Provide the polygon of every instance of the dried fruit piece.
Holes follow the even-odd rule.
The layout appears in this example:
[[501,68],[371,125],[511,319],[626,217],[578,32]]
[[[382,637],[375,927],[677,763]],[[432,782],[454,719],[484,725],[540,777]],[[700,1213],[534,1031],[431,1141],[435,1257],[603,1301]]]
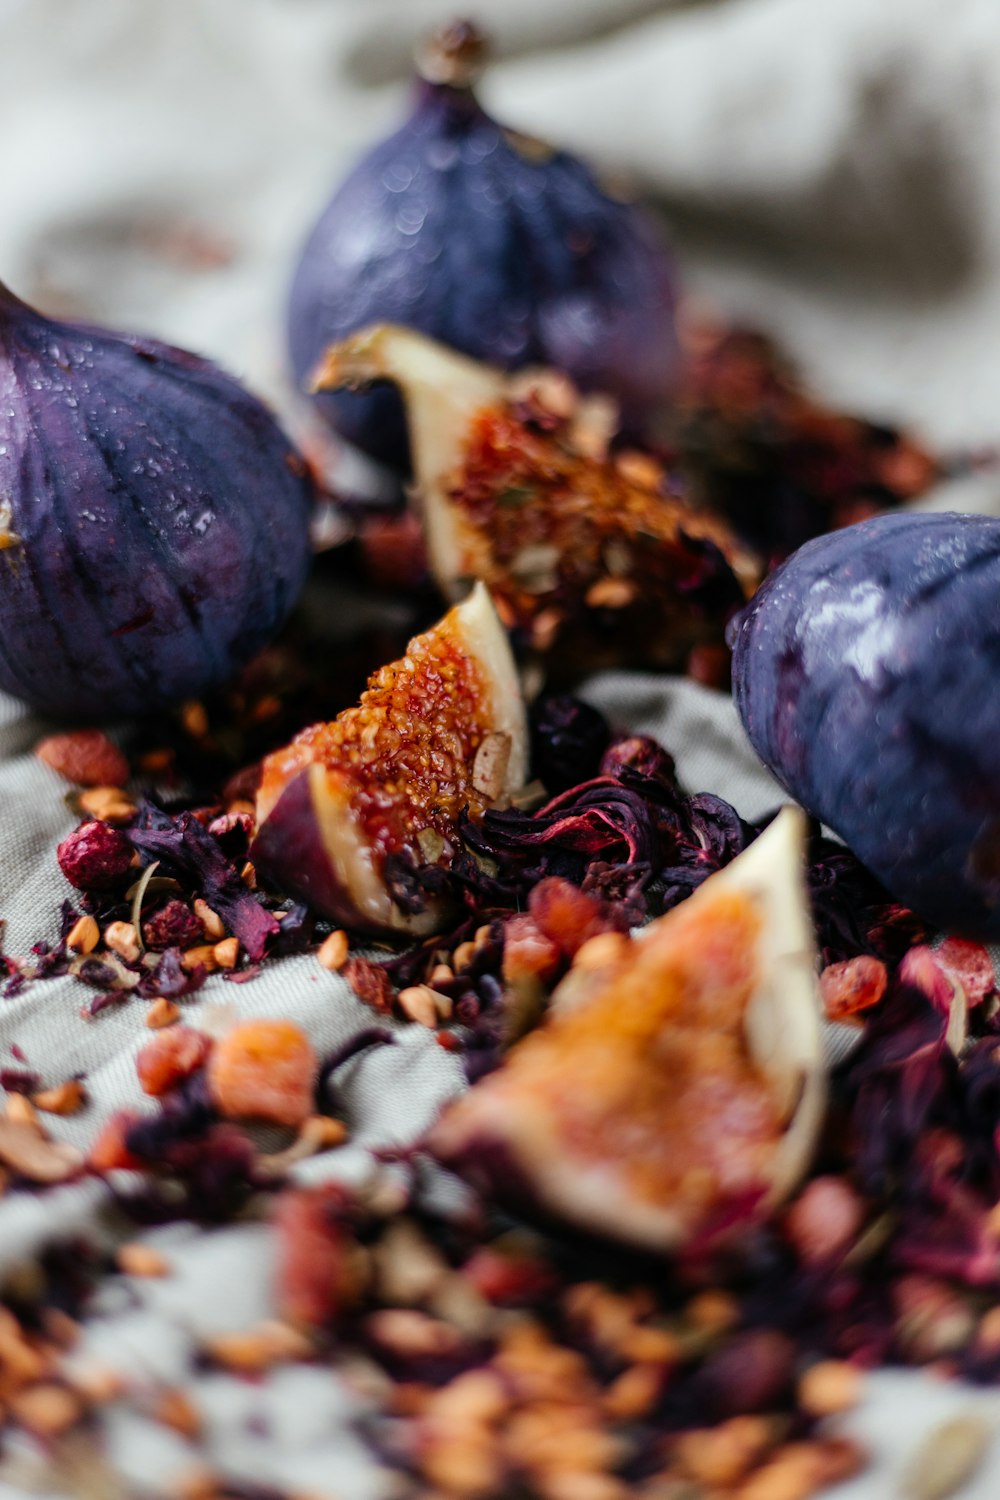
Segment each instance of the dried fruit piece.
[[[430,631],[410,641],[405,658],[376,673],[357,707],[347,710],[331,723],[313,726],[266,760],[257,804],[258,830],[252,857],[263,875],[309,902],[315,909],[356,929],[426,933],[438,926],[446,901],[440,886],[454,852],[457,823],[465,808],[474,816],[522,785],[525,776],[526,730],[519,685],[507,642],[485,590],[479,587]],[[476,765],[485,743],[492,743],[489,771],[480,767],[489,791],[476,786]],[[506,744],[502,776],[498,773],[497,743]]]
[[89,729],[50,736],[40,741],[35,748],[36,756],[66,779],[84,787],[121,786],[127,781],[129,774],[128,762],[124,754],[107,736],[97,729]]
[[486,581],[505,624],[522,632],[534,649],[586,668],[617,662],[681,665],[698,641],[722,642],[724,620],[756,577],[754,564],[724,522],[677,499],[663,471],[640,483],[593,447],[591,427],[604,413],[562,381],[554,404],[549,372],[511,378],[457,354],[409,329],[386,324],[362,330],[328,351],[317,377],[317,389],[353,388],[379,378],[397,383],[405,398],[430,564],[437,583],[448,598],[458,597],[472,578]]
[[148,948],[159,951],[174,947],[185,949],[197,943],[203,936],[202,924],[184,901],[172,898],[142,923],[143,940]]
[[206,1033],[183,1025],[177,1025],[161,1031],[141,1049],[136,1058],[136,1070],[141,1087],[148,1095],[161,1096],[203,1066],[212,1050],[212,1040]]
[[311,1329],[326,1327],[356,1302],[364,1284],[364,1263],[349,1219],[353,1203],[345,1189],[333,1184],[315,1188],[289,1189],[280,1194],[274,1220],[277,1238],[278,1303],[281,1316],[293,1325]]
[[313,1111],[313,1099],[318,1072],[317,1057],[307,1037],[292,1021],[277,1019],[243,1021],[216,1042],[208,1068],[208,1079],[213,1101],[224,1116],[237,1119],[260,1119],[287,1126],[300,1125]]
[[970,1414],[950,1419],[932,1431],[920,1445],[904,1477],[902,1491],[907,1500],[950,1500],[980,1469],[992,1438],[991,1426],[981,1417]]
[[513,1048],[504,1065],[447,1108],[425,1142],[431,1153],[489,1192],[568,1223],[656,1250],[673,1249],[728,1217],[735,1220],[763,1212],[789,1193],[807,1164],[822,1118],[824,1091],[812,939],[802,877],[803,816],[788,808],[744,854],[710,879],[688,901],[651,925],[609,967],[572,972],[555,993],[547,1023]]
[[78,1172],[83,1164],[83,1156],[72,1146],[62,1141],[50,1141],[33,1124],[25,1124],[8,1119],[0,1119],[0,1161],[18,1175],[38,1184],[53,1184],[67,1180]]
[[80,890],[112,890],[124,881],[130,870],[134,852],[125,833],[105,822],[92,820],[79,825],[58,847],[56,855],[60,868],[68,881]]

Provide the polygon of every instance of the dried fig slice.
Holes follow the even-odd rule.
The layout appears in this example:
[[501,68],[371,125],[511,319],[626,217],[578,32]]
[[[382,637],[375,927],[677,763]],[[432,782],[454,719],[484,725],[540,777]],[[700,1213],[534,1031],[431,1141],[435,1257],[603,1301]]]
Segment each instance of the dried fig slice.
[[619,661],[679,665],[696,643],[722,643],[723,621],[756,581],[755,564],[723,521],[675,497],[663,468],[647,455],[611,457],[606,449],[615,424],[614,406],[601,397],[580,397],[566,378],[551,371],[520,372],[512,377],[460,355],[410,329],[380,324],[330,348],[316,376],[317,389],[357,387],[382,378],[398,385],[406,403],[419,502],[432,572],[446,597],[459,598],[472,578],[486,581],[503,619],[537,652],[586,669]]
[[251,854],[259,873],[342,925],[369,932],[427,934],[440,925],[447,902],[435,889],[434,871],[445,870],[456,852],[455,829],[465,807],[473,817],[517,790],[525,782],[527,734],[521,690],[507,639],[485,588],[480,586],[430,630],[410,641],[405,657],[374,674],[358,705],[342,712],[332,723],[311,726],[266,760],[257,802],[258,834]]
[[724,1223],[737,1224],[768,1211],[791,1191],[808,1164],[822,1118],[825,1094],[813,941],[802,876],[803,814],[789,807],[743,855],[709,880],[689,900],[652,924],[600,969],[572,970],[556,991],[546,1023],[514,1047],[503,1066],[445,1109],[425,1140],[428,1151],[487,1193],[545,1218],[658,1252],[675,1250]]

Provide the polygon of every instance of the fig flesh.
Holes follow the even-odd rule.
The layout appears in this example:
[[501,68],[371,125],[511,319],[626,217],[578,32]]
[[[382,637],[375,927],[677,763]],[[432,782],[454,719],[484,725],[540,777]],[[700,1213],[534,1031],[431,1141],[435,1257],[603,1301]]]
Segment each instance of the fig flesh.
[[450,902],[441,877],[459,848],[455,836],[459,817],[467,808],[471,817],[506,800],[526,778],[527,729],[519,682],[507,640],[485,589],[480,586],[433,628],[410,642],[405,658],[375,673],[358,706],[345,710],[335,721],[305,729],[289,746],[267,757],[257,803],[258,831],[251,855],[262,876],[306,901],[320,913],[357,931],[425,935],[438,927]]
[[448,1106],[424,1142],[430,1153],[485,1192],[524,1213],[655,1252],[676,1251],[726,1222],[741,1223],[767,1213],[791,1192],[807,1167],[822,1122],[825,1096],[813,939],[803,880],[804,816],[788,807],[746,851],[669,914],[653,922],[601,968],[573,969],[556,990],[546,1022],[512,1049],[502,1067]]
[[505,622],[533,650],[589,669],[618,662],[678,665],[698,642],[721,641],[724,621],[743,601],[756,576],[753,561],[723,522],[684,503],[669,491],[669,479],[652,459],[634,454],[632,466],[608,456],[609,410],[598,398],[581,399],[564,377],[543,370],[511,376],[461,356],[406,328],[381,324],[330,348],[314,378],[320,387],[351,387],[385,379],[397,383],[404,396],[411,431],[416,487],[432,572],[445,597],[459,598],[473,578],[486,581]]
[[838,834],[896,899],[946,931],[983,941],[1000,941],[1000,697],[996,688],[1000,655],[1000,520],[984,516],[941,513],[883,515],[807,543],[767,580],[733,628],[734,695],[745,729],[758,754],[800,803]]

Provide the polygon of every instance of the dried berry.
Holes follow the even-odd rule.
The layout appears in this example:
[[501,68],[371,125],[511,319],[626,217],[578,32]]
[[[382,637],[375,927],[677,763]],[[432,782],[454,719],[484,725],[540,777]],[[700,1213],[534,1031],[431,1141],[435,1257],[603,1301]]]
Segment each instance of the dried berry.
[[243,1021],[216,1042],[209,1065],[208,1076],[212,1099],[222,1114],[235,1119],[260,1119],[287,1126],[300,1125],[313,1111],[319,1061],[306,1035],[290,1020],[261,1020]]
[[530,713],[531,747],[531,764],[534,775],[540,779],[549,793],[555,795],[588,780],[597,774],[602,755],[610,738],[610,730],[603,715],[587,703],[569,695],[548,695],[535,700]]
[[212,1041],[208,1034],[183,1025],[177,1025],[161,1031],[141,1049],[136,1058],[136,1070],[141,1087],[147,1094],[158,1096],[168,1092],[204,1065],[212,1050]]
[[175,947],[185,949],[200,941],[203,935],[201,922],[184,902],[176,898],[170,900],[161,908],[145,919],[142,926],[143,938],[147,948],[161,950]]
[[634,772],[653,781],[659,781],[673,790],[677,787],[674,759],[657,741],[646,735],[631,735],[617,738],[607,747],[601,759],[598,774],[621,779],[626,771]]
[[278,1305],[282,1316],[292,1324],[312,1329],[327,1327],[355,1304],[363,1287],[363,1273],[351,1222],[354,1206],[349,1194],[340,1186],[330,1185],[318,1188],[285,1190],[280,1196],[274,1218],[277,1240]]
[[120,885],[130,872],[133,856],[132,846],[124,832],[104,822],[90,821],[80,825],[57,848],[57,860],[64,875],[77,889],[100,891],[111,890]]

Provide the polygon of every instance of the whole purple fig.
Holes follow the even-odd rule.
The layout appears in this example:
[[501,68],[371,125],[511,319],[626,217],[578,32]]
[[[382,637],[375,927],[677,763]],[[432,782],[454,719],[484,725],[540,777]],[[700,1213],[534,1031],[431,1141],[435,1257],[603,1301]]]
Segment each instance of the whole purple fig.
[[[619,399],[626,427],[640,429],[668,396],[677,367],[674,275],[671,260],[652,222],[636,207],[607,194],[580,160],[509,132],[484,113],[472,89],[484,52],[483,39],[465,22],[442,31],[425,50],[415,108],[403,127],[364,158],[338,190],[306,242],[292,287],[289,315],[290,360],[299,383],[306,383],[327,346],[372,323],[405,324],[484,362],[510,370],[534,363],[561,369],[583,390],[601,390]],[[320,411],[346,438],[397,470],[409,468],[408,445],[402,405],[396,391],[386,387],[372,391],[325,393],[316,398]]]
[[734,695],[743,724],[757,752],[797,800],[836,832],[895,897],[935,924],[963,936],[996,941],[1000,932],[1000,520],[974,514],[897,514],[878,517],[810,541],[769,577],[732,627]]
[[304,583],[310,556],[308,527],[313,491],[305,466],[264,405],[208,361],[158,342],[49,320],[0,288],[0,688],[56,715],[96,719],[154,711],[222,684],[279,630]]

